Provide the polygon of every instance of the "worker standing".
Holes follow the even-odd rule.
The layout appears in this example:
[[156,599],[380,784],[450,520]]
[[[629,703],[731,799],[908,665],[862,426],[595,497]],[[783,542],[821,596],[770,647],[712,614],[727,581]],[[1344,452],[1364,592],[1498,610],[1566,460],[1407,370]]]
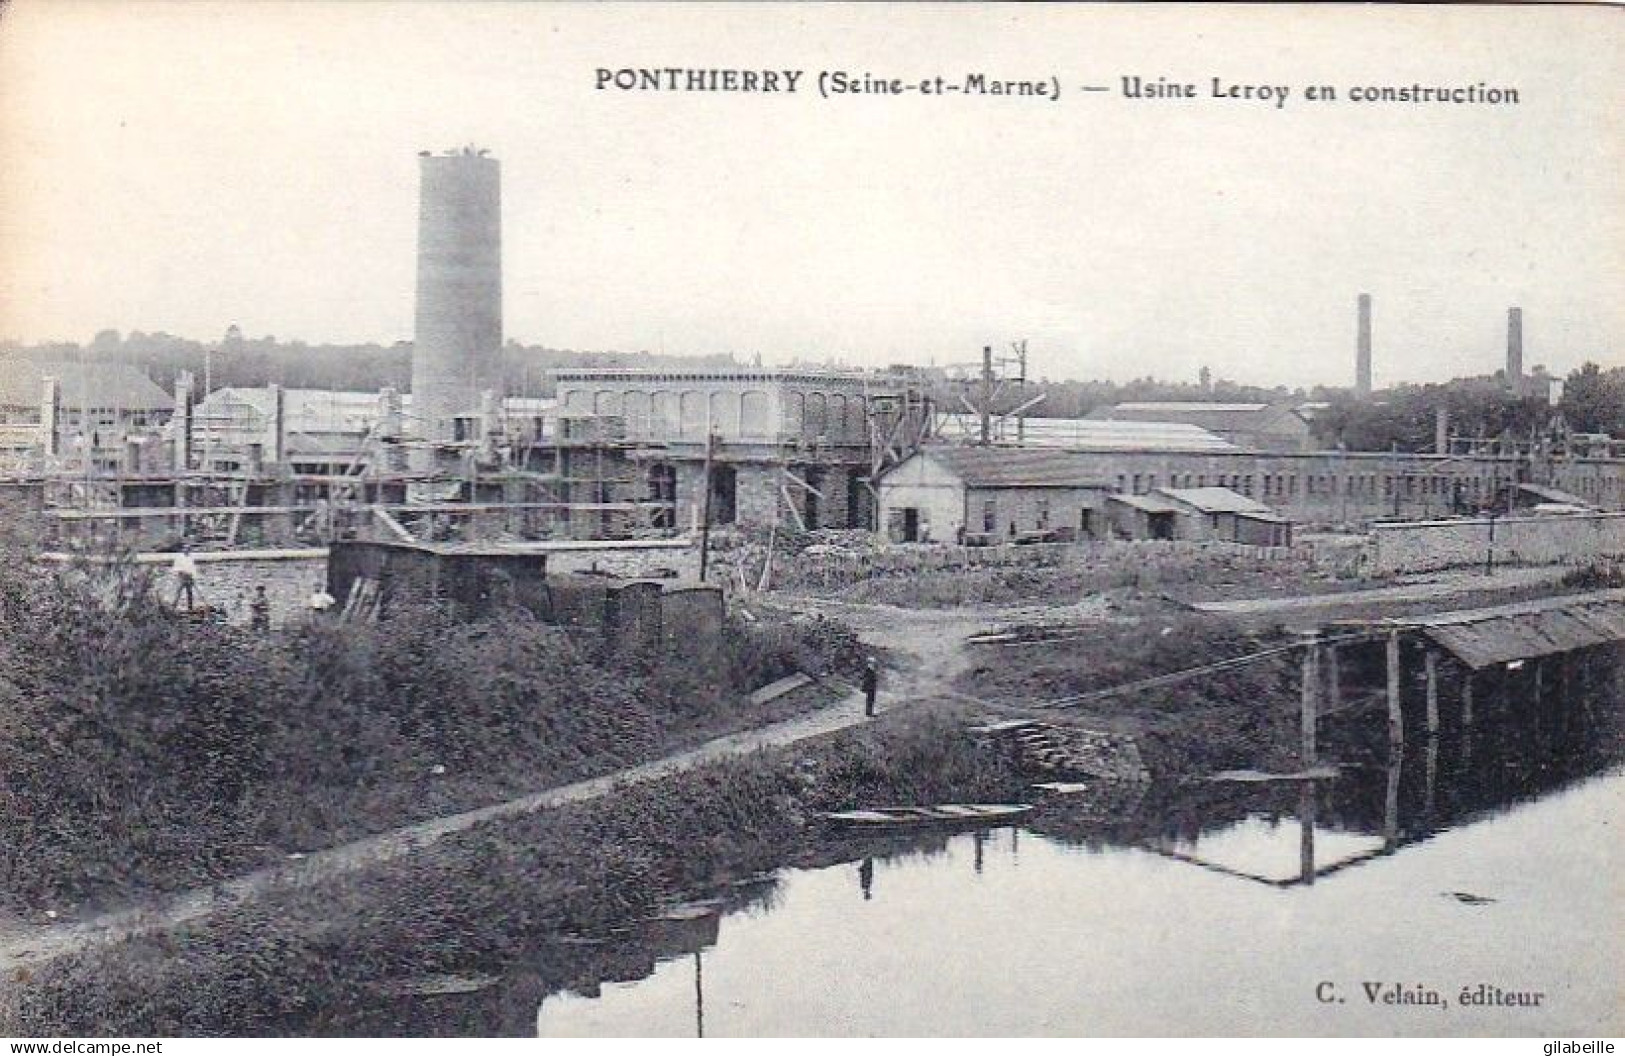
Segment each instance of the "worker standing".
[[270,628],[270,605],[266,592],[266,587],[262,584],[256,586],[249,605],[251,629],[258,632],[268,632]]
[[184,545],[172,564],[172,572],[176,579],[175,604],[178,608],[184,595],[187,612],[191,612],[195,604],[195,588],[198,569],[189,545]]
[[313,619],[321,619],[336,603],[336,599],[326,591],[324,583],[317,583],[310,596],[307,603]]
[[865,698],[865,716],[874,718],[878,683],[878,665],[876,659],[871,656],[866,659],[862,675],[862,687]]

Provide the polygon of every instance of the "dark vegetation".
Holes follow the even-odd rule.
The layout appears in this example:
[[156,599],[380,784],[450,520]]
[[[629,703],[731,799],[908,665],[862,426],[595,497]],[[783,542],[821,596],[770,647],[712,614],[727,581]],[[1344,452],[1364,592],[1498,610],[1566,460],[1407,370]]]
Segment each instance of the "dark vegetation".
[[[1042,380],[1036,384],[1046,395],[1038,414],[1056,417],[1081,417],[1098,407],[1129,401],[1196,401],[1293,403],[1314,400],[1333,404],[1313,421],[1317,439],[1329,448],[1344,445],[1350,450],[1432,451],[1435,407],[1449,406],[1454,430],[1460,435],[1496,438],[1508,430],[1521,439],[1547,423],[1550,413],[1543,398],[1514,398],[1499,374],[1432,384],[1399,386],[1358,402],[1347,389],[1262,387],[1220,378],[1204,382],[1178,382],[1148,377],[1122,382],[1106,380]],[[179,370],[189,370],[202,381],[206,372],[216,386],[258,387],[274,383],[299,388],[376,391],[388,386],[410,389],[411,341],[349,345],[313,344],[270,336],[246,337],[232,327],[219,340],[203,341],[163,333],[100,331],[86,344],[57,342],[28,345],[0,342],[0,362],[9,357],[78,362],[82,356],[91,370],[99,363],[123,362],[141,369],[169,390]],[[725,368],[746,366],[731,354],[683,357],[645,351],[584,351],[555,349],[509,341],[504,348],[505,391],[511,395],[552,396],[553,386],[547,371],[564,368]],[[1591,361],[1567,375],[1561,407],[1570,429],[1625,436],[1625,366],[1604,369]],[[935,387],[940,406],[958,407],[963,384],[944,382]],[[1007,410],[1029,394],[1011,392],[1000,406]]]
[[[271,335],[248,339],[232,328],[219,340],[205,342],[164,333],[101,331],[85,347],[69,341],[26,345],[0,343],[0,362],[12,357],[51,361],[86,362],[92,371],[100,363],[125,363],[139,368],[168,391],[180,370],[190,370],[201,384],[207,376],[216,387],[260,387],[274,383],[293,388],[374,391],[387,387],[410,390],[412,343],[340,345],[282,341]],[[526,345],[510,340],[503,349],[505,387],[508,395],[551,396],[554,390],[547,371],[562,368],[669,368],[675,364],[693,368],[740,366],[730,354],[684,357],[645,352],[585,352]]]
[[[63,910],[213,881],[281,856],[628,765],[722,731],[780,716],[741,704],[742,695],[795,670],[851,670],[860,656],[854,636],[833,624],[808,629],[769,623],[731,626],[719,640],[632,654],[608,654],[595,639],[575,637],[518,611],[471,623],[429,606],[374,624],[308,624],[274,636],[183,618],[160,605],[150,578],[134,567],[52,573],[15,559],[0,565],[0,870],[0,904],[15,910]],[[805,707],[819,698],[812,693],[780,707]]]
[[[1298,660],[1292,653],[1175,682],[1085,701],[1060,713],[1090,726],[1135,735],[1149,770],[1160,780],[1179,780],[1228,768],[1285,766],[1295,745]],[[1117,619],[1088,624],[1083,636],[1050,643],[975,646],[973,666],[958,679],[959,689],[984,699],[1015,704],[1056,701],[1267,650],[1288,643],[1288,636],[1277,628],[1250,629],[1224,618],[1191,613],[1163,601],[1138,601],[1121,606]]]
[[1562,587],[1578,590],[1593,590],[1625,588],[1625,558],[1601,558],[1566,571],[1561,580]]
[[[1313,423],[1317,439],[1325,446],[1360,451],[1432,452],[1434,448],[1435,413],[1441,405],[1449,409],[1451,430],[1458,436],[1495,439],[1507,436],[1522,443],[1547,433],[1554,414],[1544,394],[1521,397],[1509,393],[1500,374],[1492,377],[1457,379],[1447,383],[1399,386],[1376,394],[1370,401],[1356,401],[1348,393],[1335,394]],[[1568,375],[1559,407],[1565,427],[1571,431],[1625,436],[1625,366],[1604,370],[1590,361]]]
[[553,989],[601,980],[607,952],[591,945],[671,902],[728,888],[730,881],[819,856],[830,834],[816,812],[862,804],[1006,799],[1022,788],[1019,778],[972,744],[955,715],[904,713],[834,738],[704,768],[616,795],[517,820],[487,824],[453,837],[414,857],[378,866],[341,882],[285,891],[215,916],[181,932],[134,939],[114,949],[62,958],[19,981],[0,1002],[0,1032],[32,1036],[59,1034],[177,1035],[419,1032],[425,1027],[388,1018],[380,984],[403,977],[521,971],[505,982],[516,1030],[534,1029],[536,1000]]

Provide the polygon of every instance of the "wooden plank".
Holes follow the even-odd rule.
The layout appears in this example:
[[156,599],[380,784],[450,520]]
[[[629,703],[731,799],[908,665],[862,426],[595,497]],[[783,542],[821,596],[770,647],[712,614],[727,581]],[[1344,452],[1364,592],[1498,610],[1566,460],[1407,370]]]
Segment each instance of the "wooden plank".
[[1320,765],[1289,773],[1274,773],[1248,769],[1222,771],[1208,776],[1205,780],[1214,783],[1240,783],[1307,782],[1336,779],[1341,773],[1337,767],[1329,765]]
[[1426,708],[1427,726],[1430,736],[1438,734],[1440,726],[1438,689],[1437,652],[1429,647],[1424,653],[1424,666],[1426,682]]
[[1302,663],[1300,704],[1301,734],[1301,761],[1304,767],[1313,767],[1317,757],[1317,732],[1320,679],[1319,658],[1321,649],[1318,632],[1309,632]]
[[1401,691],[1401,658],[1399,632],[1396,628],[1388,633],[1385,650],[1386,660],[1389,739],[1391,747],[1402,748],[1404,739]]
[[813,680],[804,673],[798,673],[775,681],[758,689],[749,696],[749,702],[753,705],[763,705],[804,686],[811,684]]

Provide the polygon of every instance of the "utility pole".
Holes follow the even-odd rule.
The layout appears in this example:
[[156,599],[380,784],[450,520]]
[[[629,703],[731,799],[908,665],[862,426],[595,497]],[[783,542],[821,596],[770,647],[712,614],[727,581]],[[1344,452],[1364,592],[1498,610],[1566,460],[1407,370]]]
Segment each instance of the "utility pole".
[[980,380],[980,397],[978,401],[978,408],[980,423],[979,442],[983,447],[991,444],[991,423],[994,381],[992,351],[991,346],[984,346]]
[[708,421],[708,428],[704,463],[700,563],[699,577],[702,582],[707,580],[709,551],[709,541],[712,513],[712,473],[716,436],[715,432],[710,429]]
[[[1012,344],[1013,356],[1018,371],[1016,381],[1018,398],[1025,396],[1027,379],[1027,341],[1023,339]],[[1024,446],[1025,436],[1025,402],[1016,409],[1017,427],[1017,446]]]

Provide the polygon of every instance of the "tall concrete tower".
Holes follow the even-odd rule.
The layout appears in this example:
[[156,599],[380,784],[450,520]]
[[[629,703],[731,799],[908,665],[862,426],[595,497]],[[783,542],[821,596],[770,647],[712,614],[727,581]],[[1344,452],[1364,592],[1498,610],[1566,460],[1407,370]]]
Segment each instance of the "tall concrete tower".
[[1523,361],[1523,332],[1521,308],[1513,307],[1508,310],[1507,321],[1507,340],[1505,373],[1507,385],[1515,395],[1522,395],[1524,388]]
[[1370,397],[1372,390],[1372,362],[1371,295],[1362,292],[1357,298],[1357,351],[1355,387],[1357,396],[1361,398]]
[[430,440],[457,439],[456,418],[476,418],[480,413],[482,392],[501,389],[502,312],[499,163],[482,151],[466,148],[453,152],[420,155],[420,197],[414,353],[412,367],[412,431]]

